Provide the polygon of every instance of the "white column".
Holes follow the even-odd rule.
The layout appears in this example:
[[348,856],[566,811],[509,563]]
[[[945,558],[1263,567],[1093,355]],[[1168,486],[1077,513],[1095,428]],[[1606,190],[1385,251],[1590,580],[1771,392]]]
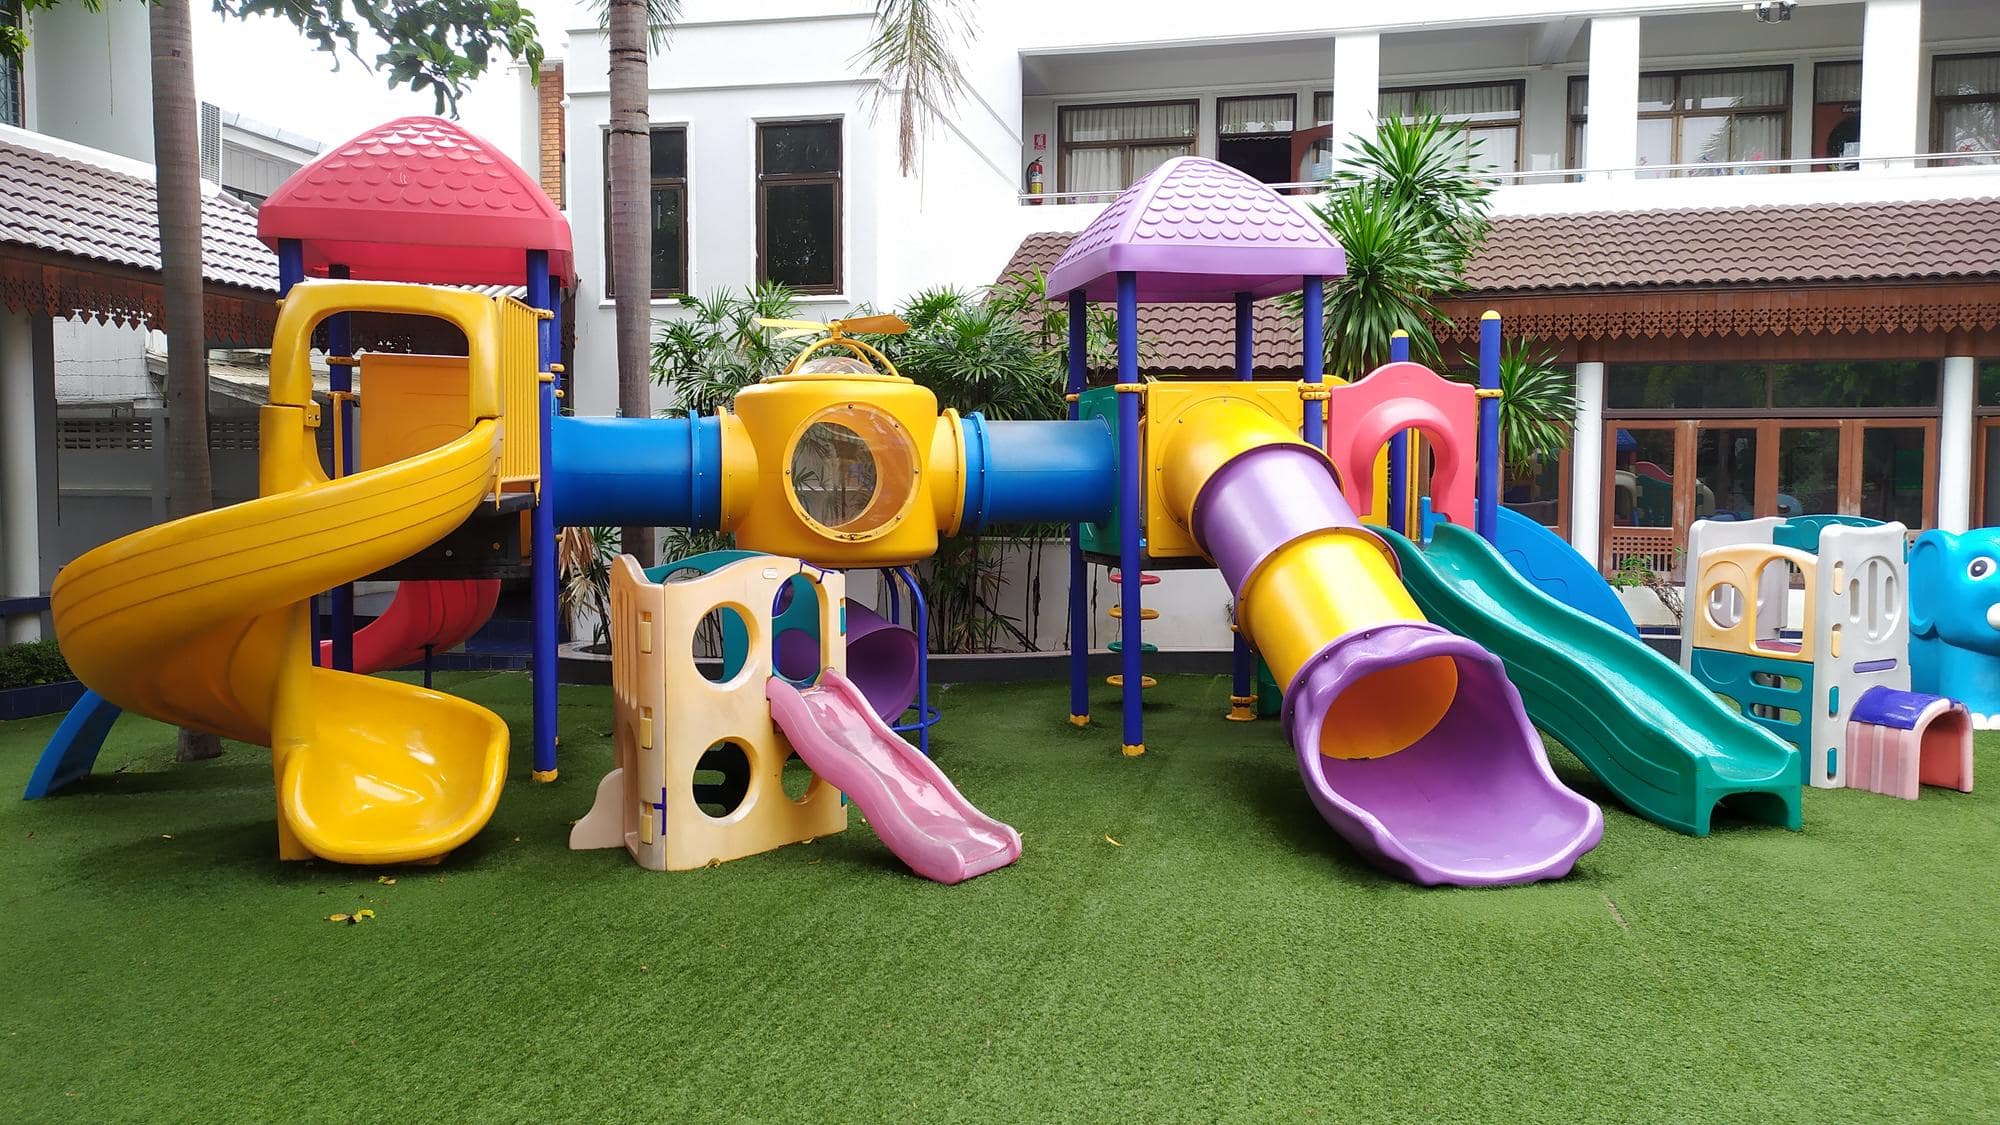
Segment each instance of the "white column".
[[[1921,0],[1867,0],[1863,28],[1860,151],[1863,158],[1903,156],[1920,151],[1924,147],[1918,135],[1918,115],[1923,92],[1921,25]],[[1910,168],[1910,162],[1900,160],[1891,164],[1863,164],[1864,169]]]
[[1605,398],[1605,371],[1603,362],[1580,362],[1575,365],[1575,390],[1578,406],[1571,442],[1570,519],[1570,543],[1594,566],[1601,566],[1600,552],[1603,467],[1603,410]]
[[1334,163],[1338,165],[1345,160],[1350,137],[1373,135],[1380,103],[1380,38],[1378,33],[1343,34],[1335,39],[1331,136]]
[[1588,80],[1588,112],[1585,163],[1587,169],[1626,169],[1599,173],[1594,179],[1630,179],[1637,157],[1640,20],[1638,16],[1599,17],[1591,20]]
[[1974,440],[1974,410],[1978,361],[1971,356],[1952,356],[1944,359],[1940,400],[1940,423],[1937,501],[1937,526],[1945,531],[1960,533],[1972,526],[1971,502]]
[[[40,575],[39,510],[36,455],[37,451],[33,322],[31,314],[0,309],[0,402],[7,406],[0,410],[0,597],[31,597],[41,594]],[[12,616],[5,621],[4,638],[7,643],[37,640],[41,634],[37,616]]]

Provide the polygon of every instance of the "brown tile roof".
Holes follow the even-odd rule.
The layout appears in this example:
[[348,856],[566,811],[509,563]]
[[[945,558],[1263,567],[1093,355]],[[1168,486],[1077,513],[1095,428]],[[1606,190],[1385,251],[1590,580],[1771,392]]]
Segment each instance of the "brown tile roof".
[[[1453,302],[1512,292],[1732,285],[1757,286],[1950,279],[2000,275],[2000,199],[1960,199],[1870,204],[1798,205],[1498,217],[1484,247],[1467,269],[1468,292],[1452,296]],[[1148,304],[1139,311],[1144,369],[1150,372],[1223,373],[1233,371],[1233,313],[1222,305]],[[1258,371],[1297,371],[1302,338],[1297,323],[1270,300],[1256,306],[1255,357]],[[1074,235],[1062,232],[1029,234],[1001,274],[1001,279],[1036,267],[1045,271],[1060,257]]]
[[1862,204],[1789,205],[1523,216],[1497,219],[1487,243],[1466,271],[1467,288],[1485,292],[1619,287],[1925,280],[2000,274],[2000,199],[1956,199]]
[[[160,270],[154,183],[148,178],[47,151],[8,139],[0,139],[0,243],[149,271]],[[276,293],[278,277],[276,256],[257,238],[255,209],[232,196],[213,192],[204,196],[204,277],[211,283]]]

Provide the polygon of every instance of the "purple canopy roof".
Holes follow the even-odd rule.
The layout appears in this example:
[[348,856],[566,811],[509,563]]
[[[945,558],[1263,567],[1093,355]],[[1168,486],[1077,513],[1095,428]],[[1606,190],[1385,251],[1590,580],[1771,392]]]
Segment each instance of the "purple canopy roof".
[[1299,290],[1306,275],[1337,276],[1345,273],[1344,251],[1321,226],[1307,218],[1270,187],[1237,170],[1210,159],[1189,156],[1173,158],[1124,191],[1075,240],[1047,276],[1048,292],[1063,295],[1081,287],[1091,301],[1115,300],[1117,273],[1137,272],[1140,302],[1191,302],[1230,301],[1245,291],[1258,298]]

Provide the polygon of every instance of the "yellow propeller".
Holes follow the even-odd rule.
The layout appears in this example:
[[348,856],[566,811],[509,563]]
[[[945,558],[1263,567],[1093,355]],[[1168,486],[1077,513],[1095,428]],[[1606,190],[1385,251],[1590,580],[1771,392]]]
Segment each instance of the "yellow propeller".
[[900,317],[893,314],[881,314],[821,322],[779,318],[757,318],[756,324],[769,329],[780,329],[779,338],[790,338],[811,335],[824,335],[830,339],[839,339],[846,336],[867,334],[884,335],[903,334],[909,327]]

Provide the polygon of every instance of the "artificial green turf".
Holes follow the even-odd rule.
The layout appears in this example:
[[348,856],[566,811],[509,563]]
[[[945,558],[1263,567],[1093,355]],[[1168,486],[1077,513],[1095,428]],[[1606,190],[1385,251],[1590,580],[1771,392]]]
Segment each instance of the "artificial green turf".
[[[377,871],[275,861],[268,755],[237,746],[219,761],[176,767],[166,727],[123,719],[83,792],[33,804],[0,800],[0,1117],[9,1120],[1090,1120],[1246,1119],[1677,1120],[1993,1119],[2000,1094],[1996,796],[1928,791],[1914,804],[1852,791],[1809,791],[1804,834],[1726,823],[1710,839],[1688,839],[1607,806],[1605,842],[1564,882],[1498,890],[1417,890],[1359,865],[1312,808],[1274,724],[1226,724],[1226,681],[1169,677],[1149,709],[1146,757],[1122,758],[1108,696],[1093,729],[1070,728],[1061,685],[961,686],[944,691],[937,757],[968,797],[1023,832],[1020,864],[954,888],[907,876],[856,815],[846,834],[689,874],[646,873],[619,852],[570,853],[564,842],[608,762],[609,690],[564,688],[562,780],[531,785],[523,753],[492,825],[441,866]],[[462,673],[442,685],[503,712],[526,745],[526,678]],[[0,725],[0,783],[20,787],[54,717]],[[1564,777],[1601,802],[1605,794],[1561,753]],[[379,914],[361,926],[324,919],[366,906]]]

